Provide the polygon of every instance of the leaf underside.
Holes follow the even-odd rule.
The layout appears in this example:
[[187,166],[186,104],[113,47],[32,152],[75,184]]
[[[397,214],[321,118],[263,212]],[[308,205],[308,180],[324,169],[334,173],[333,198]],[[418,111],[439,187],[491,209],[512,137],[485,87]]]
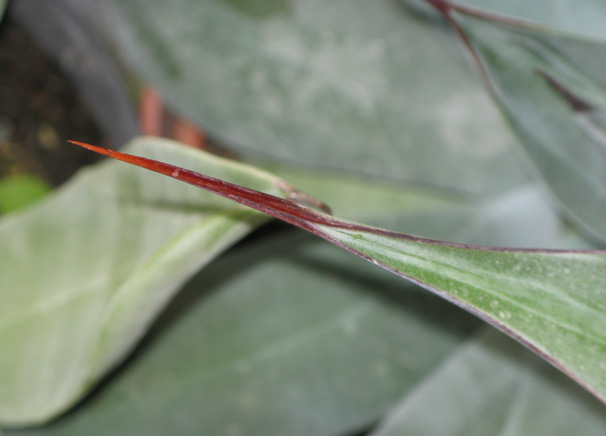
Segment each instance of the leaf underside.
[[[44,422],[69,407],[80,398],[110,369],[123,359],[145,332],[150,324],[187,278],[222,251],[266,220],[265,216],[197,189],[144,172],[134,173],[114,163],[107,162],[83,173],[63,188],[30,207],[6,216],[0,223],[0,367],[0,422],[5,425],[20,425]],[[196,152],[168,141],[148,138],[135,141],[128,149],[161,159],[169,159],[280,195],[285,195],[275,178],[255,169]]]

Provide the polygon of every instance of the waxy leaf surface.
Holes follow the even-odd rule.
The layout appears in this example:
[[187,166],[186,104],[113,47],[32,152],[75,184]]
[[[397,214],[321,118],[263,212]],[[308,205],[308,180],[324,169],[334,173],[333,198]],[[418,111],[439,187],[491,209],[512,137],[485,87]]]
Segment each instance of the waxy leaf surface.
[[6,435],[72,436],[86,434],[92,436],[110,434],[124,436],[179,434],[183,436],[240,434],[249,435],[329,436],[347,434],[371,424],[396,404],[402,394],[425,378],[456,350],[480,324],[476,319],[442,300],[335,247],[300,232],[283,232],[229,252],[195,276],[163,314],[143,347],[120,373],[94,394],[85,404],[45,428],[11,432]]
[[489,328],[449,358],[447,362],[408,394],[372,436],[471,436],[504,435],[564,436],[579,434],[586,436],[599,436],[606,433],[606,417],[603,404],[570,380],[513,341]]
[[376,230],[350,229],[314,224],[318,234],[393,272],[411,280],[474,313],[528,346],[576,380],[603,400],[606,399],[606,252],[528,251],[470,247],[413,238]]
[[575,42],[577,60],[569,60],[557,44],[571,42],[565,37],[506,27],[493,22],[456,15],[474,50],[479,56],[480,67],[487,76],[488,86],[536,167],[551,189],[571,216],[595,236],[606,241],[606,129],[599,123],[606,107],[606,90],[603,77],[595,77],[593,69],[585,73],[584,68],[590,58],[604,59],[606,47],[600,44]]
[[606,17],[606,3],[600,0],[513,0],[509,1],[491,0],[457,0],[457,3],[467,5],[494,14],[503,15],[510,18],[520,19],[574,34],[585,39],[593,39],[606,42],[606,28],[604,24]]
[[85,144],[78,144],[90,150],[173,177],[251,207],[309,231],[425,288],[470,311],[523,343],[566,373],[600,398],[606,401],[606,266],[606,251],[594,250],[582,251],[511,249],[471,246],[420,238],[345,221],[291,201],[278,198],[167,164]]
[[459,195],[450,191],[367,178],[354,177],[350,175],[298,169],[285,166],[270,165],[262,166],[307,193],[329,204],[335,215],[376,226],[433,238],[465,243],[514,247],[571,248],[594,248],[578,234],[567,227],[553,207],[553,200],[545,187],[538,183],[519,187],[488,198]]
[[212,136],[241,151],[255,151],[276,160],[403,181],[415,181],[480,194],[498,192],[528,181],[529,177],[519,163],[525,160],[515,153],[515,140],[466,64],[450,34],[429,24],[394,0],[335,0],[328,2],[313,0],[274,0],[255,2],[224,0],[177,0],[170,2],[158,0],[125,0],[111,3],[108,36],[115,40],[125,59],[148,82],[158,88],[171,105],[201,125]]
[[[68,407],[86,392],[109,369],[119,362],[145,332],[149,324],[186,279],[199,268],[267,218],[260,214],[199,190],[144,171],[134,172],[122,164],[107,162],[97,167],[85,170],[66,186],[30,208],[8,215],[0,221],[0,405],[0,423],[7,425],[28,424],[45,421]],[[279,195],[283,193],[277,186],[278,179],[252,168],[226,161],[157,139],[140,139],[129,147],[131,151],[189,166]]]

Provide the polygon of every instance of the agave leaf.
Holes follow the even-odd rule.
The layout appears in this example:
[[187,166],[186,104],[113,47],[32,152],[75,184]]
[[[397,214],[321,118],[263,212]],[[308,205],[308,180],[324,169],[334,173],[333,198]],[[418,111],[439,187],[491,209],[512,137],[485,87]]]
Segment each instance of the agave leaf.
[[[44,422],[69,407],[88,390],[109,369],[122,360],[185,279],[227,247],[267,219],[262,215],[194,188],[145,172],[134,173],[115,163],[108,162],[84,171],[66,186],[29,208],[8,215],[0,221],[0,388],[0,422],[5,425],[19,425]],[[128,148],[134,152],[187,165],[279,195],[285,195],[282,182],[276,178],[252,168],[213,157],[167,141],[147,138],[135,141]]]
[[513,337],[559,368],[603,401],[606,400],[606,251],[597,250],[573,251],[492,248],[444,242],[402,234],[345,221],[292,202],[164,163],[79,143],[90,150],[170,176],[246,205],[307,230],[437,294],[471,312]]
[[599,251],[590,252],[500,249],[459,245],[408,237],[378,230],[352,227],[347,229],[321,224],[314,226],[318,234],[371,261],[436,293],[479,316],[524,344],[558,367],[602,399],[606,398],[606,303],[606,253]]

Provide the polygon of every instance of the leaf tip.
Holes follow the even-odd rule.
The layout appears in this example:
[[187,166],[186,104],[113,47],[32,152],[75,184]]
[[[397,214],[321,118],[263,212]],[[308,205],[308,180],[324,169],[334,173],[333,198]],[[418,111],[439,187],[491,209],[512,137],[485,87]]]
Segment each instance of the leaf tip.
[[110,156],[110,150],[95,146],[83,142],[72,140],[67,140],[67,143],[68,142],[81,147],[98,153],[103,155]]

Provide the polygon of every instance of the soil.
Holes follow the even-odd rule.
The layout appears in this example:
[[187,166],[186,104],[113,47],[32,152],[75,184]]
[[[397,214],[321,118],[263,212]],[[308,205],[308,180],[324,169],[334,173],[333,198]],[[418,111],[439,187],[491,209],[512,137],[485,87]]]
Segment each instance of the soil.
[[7,14],[0,25],[0,178],[8,175],[25,173],[37,175],[54,187],[69,179],[81,166],[99,160],[96,156],[67,143],[68,138],[88,138],[95,143],[103,143],[103,137],[85,106],[80,100],[77,91],[55,62],[47,57],[38,47],[26,31]]

